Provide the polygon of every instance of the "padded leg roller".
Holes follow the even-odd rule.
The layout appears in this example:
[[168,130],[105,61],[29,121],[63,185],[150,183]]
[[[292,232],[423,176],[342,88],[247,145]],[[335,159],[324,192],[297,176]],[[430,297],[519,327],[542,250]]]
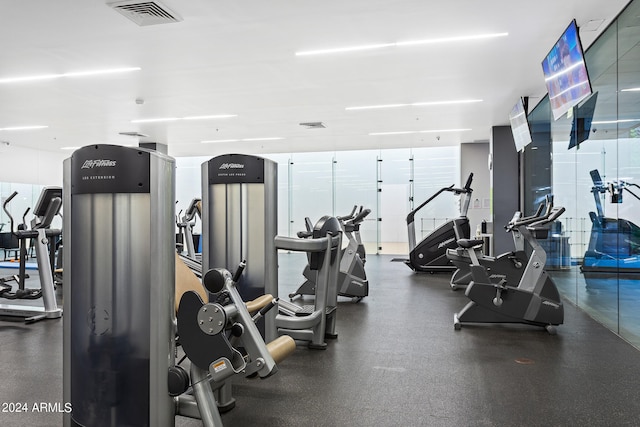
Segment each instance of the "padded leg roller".
[[295,341],[289,336],[283,335],[274,340],[267,344],[267,348],[269,352],[277,365],[283,360],[293,353],[296,347]]

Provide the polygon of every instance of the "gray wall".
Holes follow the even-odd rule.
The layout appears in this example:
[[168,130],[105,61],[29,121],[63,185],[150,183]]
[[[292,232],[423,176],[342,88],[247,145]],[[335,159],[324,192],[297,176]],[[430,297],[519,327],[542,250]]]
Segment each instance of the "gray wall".
[[492,168],[490,175],[492,198],[492,219],[494,224],[493,245],[493,253],[497,255],[513,250],[513,243],[511,235],[501,231],[519,208],[518,159],[518,154],[515,147],[510,126],[496,126],[491,128],[490,145],[490,151],[492,159]]
[[489,203],[490,197],[490,172],[488,166],[488,158],[490,150],[488,141],[483,143],[465,143],[461,144],[460,153],[460,181],[463,186],[470,173],[474,174],[472,186],[473,192],[470,207],[468,213],[471,229],[471,236],[475,235],[477,226],[484,220],[491,221],[491,211]]

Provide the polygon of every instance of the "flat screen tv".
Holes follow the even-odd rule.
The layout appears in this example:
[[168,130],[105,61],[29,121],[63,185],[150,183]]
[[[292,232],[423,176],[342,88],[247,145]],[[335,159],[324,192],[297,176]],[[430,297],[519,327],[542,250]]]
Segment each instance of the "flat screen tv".
[[581,105],[575,108],[570,136],[570,139],[568,149],[570,149],[589,139],[590,134],[597,101],[598,92],[596,92]]
[[558,119],[571,108],[592,93],[591,85],[589,80],[582,47],[578,33],[578,29],[574,19],[570,24],[542,62],[542,66],[554,120]]
[[512,109],[509,115],[509,119],[515,145],[517,151],[523,150],[525,146],[532,142],[532,138],[529,125],[527,118],[527,103],[526,99],[521,97]]

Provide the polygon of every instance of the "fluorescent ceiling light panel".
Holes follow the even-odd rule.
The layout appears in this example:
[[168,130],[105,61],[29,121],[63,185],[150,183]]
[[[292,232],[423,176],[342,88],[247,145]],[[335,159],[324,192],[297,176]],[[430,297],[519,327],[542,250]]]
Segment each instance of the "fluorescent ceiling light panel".
[[225,139],[221,140],[209,140],[201,141],[201,143],[223,143],[236,142],[240,141],[237,139]]
[[241,139],[241,141],[264,141],[281,140],[285,138],[280,137],[266,137],[264,138],[249,138]]
[[478,40],[483,39],[487,39],[506,36],[509,34],[505,32],[506,33],[495,33],[464,36],[450,37],[418,40],[364,45],[337,48],[321,49],[317,50],[301,51],[295,53],[296,56],[305,56],[343,53],[370,50],[393,47],[399,47],[446,43],[454,42]]
[[632,88],[622,89],[621,92],[635,92],[640,91],[640,87],[636,87]]
[[68,146],[66,147],[62,147],[59,149],[64,150],[75,150],[81,148],[79,147],[74,147]]
[[237,117],[237,115],[225,114],[221,114],[223,115],[213,115],[193,116],[189,116],[182,118],[185,120],[200,120],[215,119],[230,118]]
[[620,120],[598,121],[592,121],[592,124],[612,124],[623,123],[636,122],[640,121],[640,119],[622,119]]
[[238,117],[236,116],[238,115],[224,114],[222,115],[211,115],[195,116],[177,117],[157,118],[141,119],[131,120],[131,123],[141,123],[162,122],[166,122],[184,120],[197,120],[218,119]]
[[463,100],[441,101],[425,102],[421,102],[402,104],[388,104],[378,105],[364,106],[346,107],[345,110],[357,110],[380,109],[394,108],[415,106],[417,107],[430,106],[447,105],[462,104],[482,102],[484,100],[474,99],[470,99],[468,100]]
[[370,136],[374,136],[397,135],[411,134],[424,133],[440,133],[455,132],[459,132],[470,131],[471,129],[462,128],[460,129],[450,129],[432,130],[410,131],[403,131],[381,132],[375,132],[367,134]]
[[213,140],[209,140],[201,141],[201,143],[218,143],[239,142],[247,142],[264,141],[281,140],[285,138],[279,137],[263,137],[261,138],[251,138],[235,139]]
[[0,128],[0,131],[13,131],[28,130],[32,130],[48,128],[48,126],[17,126],[15,127],[10,127]]
[[131,120],[131,123],[144,123],[161,122],[165,122],[176,121],[181,120],[181,118],[175,117],[169,117],[165,118],[157,118],[141,119]]
[[127,68],[121,68],[98,70],[86,71],[72,72],[56,74],[35,75],[31,76],[18,77],[0,78],[0,84],[11,83],[17,83],[33,81],[46,80],[68,77],[82,77],[102,75],[127,72],[138,71],[142,69],[139,67],[131,67]]

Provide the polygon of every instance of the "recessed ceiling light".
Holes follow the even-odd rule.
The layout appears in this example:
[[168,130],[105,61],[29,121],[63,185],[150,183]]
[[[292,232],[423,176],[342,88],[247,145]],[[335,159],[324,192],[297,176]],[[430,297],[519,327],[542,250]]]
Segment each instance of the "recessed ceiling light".
[[0,131],[13,131],[28,130],[32,130],[48,128],[48,126],[16,126],[14,127],[10,127],[0,128]]
[[410,131],[403,131],[381,132],[376,132],[370,133],[367,135],[372,136],[397,135],[407,134],[426,133],[437,133],[456,132],[460,132],[469,131],[472,129],[461,128],[463,129],[450,129],[432,130]]
[[197,116],[175,117],[157,118],[141,119],[131,120],[131,123],[141,123],[162,122],[166,122],[184,120],[197,120],[220,119],[237,117],[237,115],[225,114],[220,115],[209,115]]
[[462,36],[440,38],[406,41],[401,42],[385,43],[364,45],[345,47],[304,51],[300,51],[295,53],[296,56],[304,56],[330,54],[370,50],[392,47],[400,47],[444,43],[477,40],[508,36],[508,33],[504,33],[496,33]]
[[239,142],[247,142],[264,141],[281,140],[285,138],[279,137],[263,137],[261,138],[253,138],[233,139],[213,140],[209,140],[201,141],[201,143],[218,143]]
[[84,77],[127,72],[138,71],[142,69],[139,67],[130,67],[128,68],[120,68],[99,70],[85,71],[73,72],[54,74],[35,75],[31,76],[16,77],[0,78],[0,84],[11,83],[17,83],[33,81],[46,80],[68,77]]
[[469,99],[467,100],[438,101],[426,102],[420,102],[401,104],[388,104],[378,105],[362,106],[346,107],[345,110],[356,110],[379,109],[394,108],[414,106],[418,107],[427,106],[450,105],[483,102],[479,99]]

